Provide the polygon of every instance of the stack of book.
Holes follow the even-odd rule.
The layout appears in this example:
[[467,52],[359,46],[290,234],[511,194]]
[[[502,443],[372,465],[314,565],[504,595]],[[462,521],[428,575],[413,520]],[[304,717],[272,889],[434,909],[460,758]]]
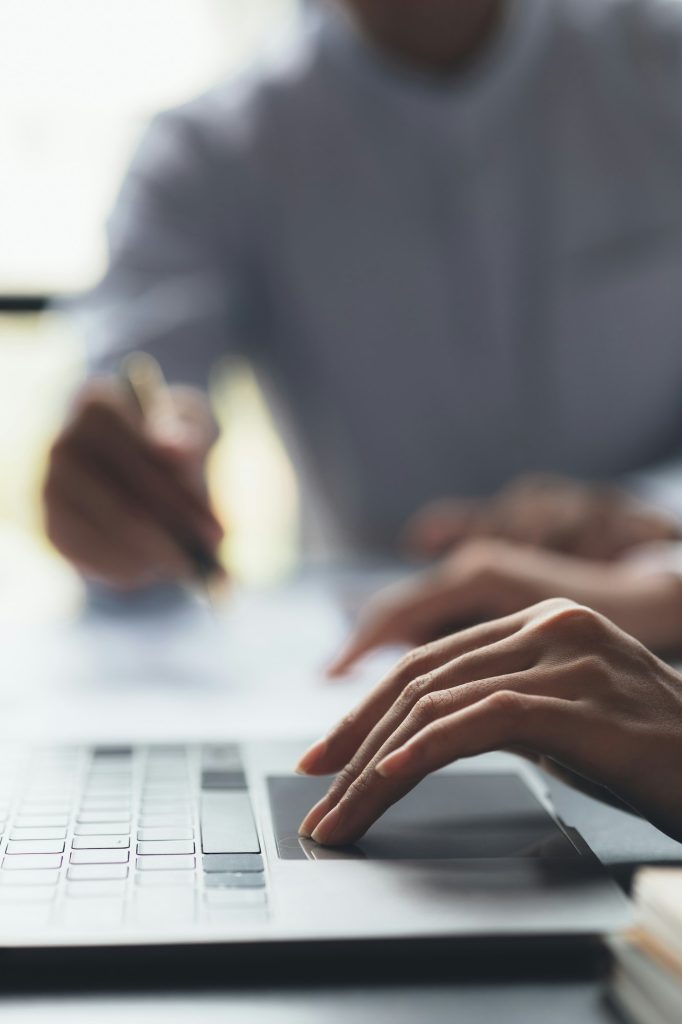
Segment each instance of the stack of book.
[[634,929],[625,935],[614,938],[610,943],[614,958],[614,969],[611,981],[611,994],[615,1003],[634,1024],[679,1024],[682,1019],[682,869],[670,868],[640,870],[636,878],[633,894],[637,908],[637,923]]

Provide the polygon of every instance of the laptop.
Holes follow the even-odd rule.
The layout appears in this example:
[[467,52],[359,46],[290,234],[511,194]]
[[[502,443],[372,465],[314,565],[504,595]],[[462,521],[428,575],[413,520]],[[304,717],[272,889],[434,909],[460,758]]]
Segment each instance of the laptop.
[[535,770],[510,755],[487,755],[434,774],[385,814],[356,846],[340,849],[323,848],[297,835],[297,825],[329,781],[296,777],[290,770],[305,742],[249,741],[239,743],[66,746],[3,749],[0,777],[3,836],[0,851],[0,954],[60,951],[133,949],[139,963],[146,949],[220,950],[223,969],[239,950],[257,958],[267,950],[324,949],[414,946],[443,942],[470,949],[495,940],[517,950],[525,941],[545,950],[552,941],[588,941],[629,921],[629,904],[575,830],[557,818]]

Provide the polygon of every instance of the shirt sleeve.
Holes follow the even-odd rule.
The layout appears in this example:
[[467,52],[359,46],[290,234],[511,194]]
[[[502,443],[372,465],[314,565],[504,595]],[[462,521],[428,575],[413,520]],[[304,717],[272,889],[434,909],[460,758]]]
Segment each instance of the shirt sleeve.
[[128,172],[108,224],[109,265],[102,282],[74,306],[84,331],[90,372],[113,372],[127,353],[143,349],[157,358],[171,382],[205,387],[212,366],[236,341],[239,312],[244,301],[243,212],[233,166],[213,153],[205,129],[181,110],[160,115],[151,123]]

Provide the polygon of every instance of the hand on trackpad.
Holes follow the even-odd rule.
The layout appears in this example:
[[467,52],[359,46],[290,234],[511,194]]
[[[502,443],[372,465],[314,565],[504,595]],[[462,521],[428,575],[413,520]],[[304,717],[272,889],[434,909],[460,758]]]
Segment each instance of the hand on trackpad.
[[432,775],[387,812],[355,846],[337,849],[323,848],[298,836],[298,825],[309,809],[327,791],[329,779],[274,776],[268,779],[270,803],[279,856],[283,859],[339,860],[345,859],[399,860],[448,859],[479,859],[509,857],[578,857],[578,853],[520,777],[511,773],[487,774]]

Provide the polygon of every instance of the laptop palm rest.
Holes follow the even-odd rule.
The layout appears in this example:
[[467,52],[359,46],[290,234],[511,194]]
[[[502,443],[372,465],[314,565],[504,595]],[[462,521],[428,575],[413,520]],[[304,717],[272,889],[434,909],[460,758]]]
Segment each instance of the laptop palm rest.
[[430,776],[387,812],[355,846],[335,849],[323,848],[297,835],[298,825],[312,805],[323,796],[329,785],[329,779],[309,779],[297,777],[272,777],[267,780],[278,853],[281,859],[328,861],[354,859],[389,860],[428,860],[514,858],[564,859],[581,857],[579,853],[520,777],[511,773],[458,774]]

